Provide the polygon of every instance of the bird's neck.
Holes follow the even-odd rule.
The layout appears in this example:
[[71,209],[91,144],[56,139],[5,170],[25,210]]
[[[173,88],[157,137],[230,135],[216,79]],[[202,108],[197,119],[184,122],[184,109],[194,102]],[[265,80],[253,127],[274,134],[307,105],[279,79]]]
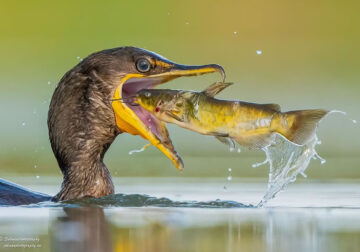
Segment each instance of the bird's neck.
[[92,197],[100,197],[112,194],[115,192],[110,173],[103,162],[102,158],[96,158],[102,152],[98,152],[96,155],[93,150],[88,149],[81,152],[76,155],[78,158],[72,161],[64,167],[60,167],[63,172],[64,178],[60,192],[55,197],[56,200],[65,200],[81,198],[89,196]]
[[[119,129],[115,125],[115,119],[114,114],[111,108],[111,94],[104,94],[101,88],[104,85],[87,84],[77,79],[72,83],[60,82],[54,93],[50,106],[48,118],[49,136],[52,148],[64,177],[61,191],[55,196],[55,200],[66,200],[79,198],[88,196],[95,197],[105,196],[113,193],[114,189],[110,174],[108,170],[103,162],[103,158],[107,150],[119,133]],[[80,90],[74,90],[69,88],[77,88]]]

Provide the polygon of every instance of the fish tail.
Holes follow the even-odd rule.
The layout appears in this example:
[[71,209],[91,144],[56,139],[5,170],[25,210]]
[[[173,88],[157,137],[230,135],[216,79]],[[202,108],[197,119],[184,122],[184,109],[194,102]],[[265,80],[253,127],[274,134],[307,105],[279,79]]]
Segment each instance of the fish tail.
[[273,126],[275,126],[275,132],[279,133],[288,139],[288,140],[300,145],[304,144],[312,138],[319,122],[329,111],[320,109],[316,109],[312,110],[305,110],[291,111],[283,113],[279,113],[275,118]]

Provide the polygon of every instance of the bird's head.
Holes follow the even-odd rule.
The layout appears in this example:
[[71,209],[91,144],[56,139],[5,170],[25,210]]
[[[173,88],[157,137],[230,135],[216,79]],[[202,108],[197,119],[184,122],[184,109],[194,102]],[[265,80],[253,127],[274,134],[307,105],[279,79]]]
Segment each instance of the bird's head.
[[[179,77],[200,75],[215,72],[219,72],[224,80],[226,74],[221,66],[214,64],[195,66],[177,64],[155,53],[135,47],[122,47],[101,51],[90,55],[65,75],[55,91],[49,114],[49,126],[56,127],[56,115],[62,111],[53,107],[59,106],[70,106],[76,103],[86,116],[86,119],[96,121],[97,126],[92,128],[95,135],[98,127],[115,127],[123,132],[141,136],[155,146],[171,159],[175,166],[181,170],[183,165],[173,146],[164,123],[158,120],[142,107],[127,101],[127,99],[143,89],[151,89],[161,84]],[[62,113],[67,117],[75,117],[82,122],[75,114],[80,112],[74,110]],[[81,104],[92,110],[87,113]],[[59,120],[65,116],[58,117]]]

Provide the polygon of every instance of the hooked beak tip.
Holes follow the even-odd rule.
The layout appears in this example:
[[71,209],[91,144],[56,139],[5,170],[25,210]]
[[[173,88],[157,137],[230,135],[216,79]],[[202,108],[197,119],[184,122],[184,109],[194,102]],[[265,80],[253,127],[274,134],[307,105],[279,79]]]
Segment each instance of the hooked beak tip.
[[216,72],[220,73],[223,82],[225,81],[226,75],[225,71],[222,66],[221,66],[217,64],[197,65],[193,66],[191,65],[187,65],[175,64],[172,69],[171,72],[175,74],[180,77],[181,76],[186,76],[201,75],[203,74]]

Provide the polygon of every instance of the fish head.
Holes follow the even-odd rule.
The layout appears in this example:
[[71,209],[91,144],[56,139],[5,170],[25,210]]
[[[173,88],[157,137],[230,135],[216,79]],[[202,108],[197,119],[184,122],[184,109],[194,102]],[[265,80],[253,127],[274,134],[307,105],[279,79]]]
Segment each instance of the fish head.
[[151,113],[160,120],[170,123],[174,123],[174,120],[179,121],[183,121],[184,111],[184,105],[185,99],[182,91],[176,90],[153,89],[149,90],[145,89],[138,92],[134,98],[133,103],[139,105]]

